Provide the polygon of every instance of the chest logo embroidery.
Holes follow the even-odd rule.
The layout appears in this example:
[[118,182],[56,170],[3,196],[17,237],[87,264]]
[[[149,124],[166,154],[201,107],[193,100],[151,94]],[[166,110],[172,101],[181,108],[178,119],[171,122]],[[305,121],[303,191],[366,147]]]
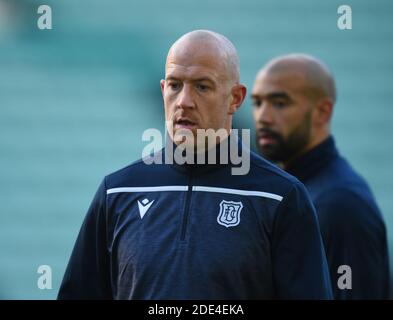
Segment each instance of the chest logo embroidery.
[[141,219],[143,219],[144,216],[153,203],[154,201],[155,200],[150,201],[146,198],[141,201],[141,203],[138,199],[138,206]]
[[229,227],[237,226],[240,222],[240,214],[243,207],[242,203],[240,202],[228,201],[223,200],[220,204],[220,210],[217,218],[217,222],[221,225],[222,225],[228,228]]

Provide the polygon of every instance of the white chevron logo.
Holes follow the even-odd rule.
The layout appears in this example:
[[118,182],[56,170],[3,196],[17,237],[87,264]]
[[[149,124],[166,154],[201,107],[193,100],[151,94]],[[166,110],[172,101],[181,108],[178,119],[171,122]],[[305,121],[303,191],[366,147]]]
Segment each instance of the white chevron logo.
[[141,219],[143,218],[146,213],[153,203],[155,201],[150,201],[146,198],[141,201],[141,203],[138,199],[138,203],[139,211]]

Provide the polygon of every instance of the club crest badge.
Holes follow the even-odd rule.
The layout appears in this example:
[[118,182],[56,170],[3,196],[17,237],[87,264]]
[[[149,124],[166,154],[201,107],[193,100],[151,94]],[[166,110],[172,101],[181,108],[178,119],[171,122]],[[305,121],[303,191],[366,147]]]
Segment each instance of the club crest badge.
[[221,225],[222,225],[228,228],[229,227],[237,226],[240,222],[240,214],[243,207],[242,203],[240,202],[227,201],[223,200],[220,204],[220,210],[217,218],[217,222]]

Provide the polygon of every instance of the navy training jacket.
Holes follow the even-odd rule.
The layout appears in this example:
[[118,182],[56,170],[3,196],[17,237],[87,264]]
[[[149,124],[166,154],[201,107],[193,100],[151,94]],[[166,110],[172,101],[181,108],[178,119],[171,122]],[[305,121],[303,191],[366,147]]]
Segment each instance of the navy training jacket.
[[[316,208],[319,219],[322,236],[325,246],[332,284],[332,288],[335,299],[389,299],[389,262],[386,229],[383,217],[377,205],[374,197],[367,183],[339,153],[335,145],[335,139],[331,136],[322,143],[292,163],[288,171],[304,183]],[[339,272],[339,268],[344,265],[351,267],[351,289],[340,288],[338,284],[340,279],[344,275],[344,271]]]
[[[331,299],[332,295],[328,268],[315,210],[303,184],[296,179],[257,155],[250,152],[250,172],[245,175],[231,175],[232,163],[211,165],[146,164],[141,160],[105,177],[92,202],[79,233],[58,294],[58,299]],[[164,160],[166,148],[154,156]]]

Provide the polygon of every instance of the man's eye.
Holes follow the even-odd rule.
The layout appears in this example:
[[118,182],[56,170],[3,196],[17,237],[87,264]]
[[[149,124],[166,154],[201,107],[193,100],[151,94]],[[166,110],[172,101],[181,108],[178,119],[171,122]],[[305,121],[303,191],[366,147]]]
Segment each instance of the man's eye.
[[180,83],[179,83],[171,82],[173,83],[169,83],[168,85],[172,90],[176,90],[180,89]]
[[283,108],[287,106],[289,104],[286,101],[278,100],[273,102],[273,106],[277,108]]
[[262,102],[263,101],[255,99],[252,101],[252,105],[255,107],[260,107]]
[[204,92],[208,90],[210,88],[206,85],[201,84],[197,84],[196,87],[198,90]]

